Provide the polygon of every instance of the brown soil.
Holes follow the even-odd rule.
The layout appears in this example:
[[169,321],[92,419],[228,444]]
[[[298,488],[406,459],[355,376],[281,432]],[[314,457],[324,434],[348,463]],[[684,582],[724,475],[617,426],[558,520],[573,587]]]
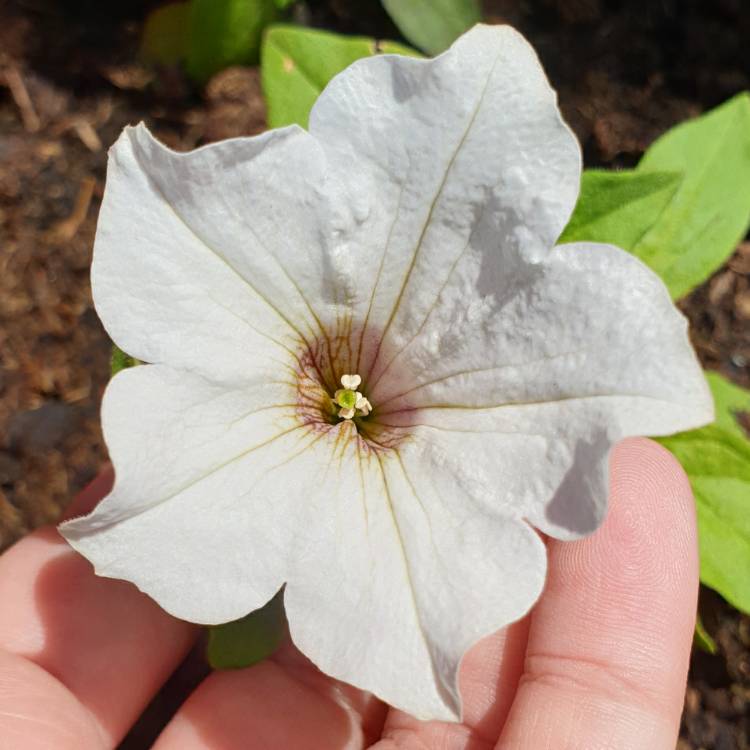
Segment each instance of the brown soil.
[[[203,92],[194,92],[177,71],[152,72],[135,63],[139,28],[149,1],[116,2],[21,0],[0,4],[0,549],[34,527],[57,519],[73,494],[97,473],[106,455],[98,424],[98,405],[108,376],[109,342],[91,305],[88,273],[97,212],[103,190],[106,150],[125,124],[145,120],[166,143],[181,149],[232,136],[257,133],[264,128],[264,110],[256,69],[231,69],[214,77]],[[750,87],[750,58],[743,43],[750,37],[750,9],[745,0],[630,0],[490,0],[485,3],[489,18],[511,22],[532,40],[558,91],[562,108],[583,143],[587,166],[628,166],[634,164],[648,144],[665,129]],[[750,699],[750,621],[707,590],[701,604],[704,620],[720,646],[718,655],[694,654],[679,750],[746,750],[750,748],[748,714]],[[745,243],[717,274],[680,304],[691,321],[693,339],[704,363],[742,385],[750,387],[750,243]],[[338,0],[309,2],[311,23],[345,32],[394,37],[397,33],[375,0],[353,4]],[[122,747],[144,748],[156,721],[175,706],[173,690]],[[181,675],[172,685],[190,686],[195,679]],[[185,674],[200,674],[193,664]]]

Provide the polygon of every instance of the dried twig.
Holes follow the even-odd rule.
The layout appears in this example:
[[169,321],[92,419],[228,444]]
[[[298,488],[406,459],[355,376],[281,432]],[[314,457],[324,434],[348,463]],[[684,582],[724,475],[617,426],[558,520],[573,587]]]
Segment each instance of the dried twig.
[[95,153],[101,151],[103,147],[100,139],[96,131],[89,121],[78,117],[73,123],[72,127],[76,134],[85,146],[91,151]]
[[55,224],[51,231],[52,239],[67,241],[71,240],[76,234],[81,225],[86,218],[93,195],[96,182],[94,177],[88,176],[83,179],[80,186],[73,210],[67,218]]
[[10,91],[15,103],[18,108],[25,128],[27,132],[33,133],[39,130],[41,125],[39,117],[35,109],[23,79],[19,70],[15,65],[10,65],[3,70],[5,83]]

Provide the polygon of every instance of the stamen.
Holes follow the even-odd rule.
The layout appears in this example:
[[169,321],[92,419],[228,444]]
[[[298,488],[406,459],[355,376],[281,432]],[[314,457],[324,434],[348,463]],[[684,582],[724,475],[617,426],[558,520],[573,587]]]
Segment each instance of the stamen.
[[364,416],[368,415],[371,411],[372,407],[368,399],[361,395],[362,394],[357,394],[359,397],[356,402],[355,407]]
[[341,377],[341,383],[344,388],[348,390],[355,390],[361,383],[361,377],[357,374],[346,374]]
[[334,402],[339,407],[338,416],[343,419],[352,419],[355,415],[366,416],[371,412],[372,407],[368,399],[363,396],[363,394],[355,390],[362,382],[361,377],[357,374],[346,374],[341,377],[341,383],[343,388],[336,390],[334,394]]

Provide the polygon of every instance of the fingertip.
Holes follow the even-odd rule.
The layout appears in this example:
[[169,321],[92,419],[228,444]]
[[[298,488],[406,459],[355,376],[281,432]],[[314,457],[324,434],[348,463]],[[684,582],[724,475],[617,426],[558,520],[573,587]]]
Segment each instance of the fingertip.
[[202,682],[163,731],[154,746],[154,750],[244,750],[266,748],[297,748],[301,750],[361,748],[365,745],[360,719],[338,687],[324,680],[312,685],[270,659],[249,668],[214,672]]
[[597,536],[597,543],[589,547],[589,552],[603,556],[608,568],[636,571],[638,580],[633,582],[642,596],[663,597],[669,590],[682,599],[697,597],[698,575],[698,548],[695,504],[688,479],[680,463],[666,448],[647,438],[630,438],[619,443],[613,451],[610,463],[610,512]]
[[[589,624],[595,633],[604,624],[633,632],[632,637],[637,639],[637,633],[657,628],[657,622],[672,619],[691,629],[698,589],[698,553],[695,508],[691,488],[682,467],[672,454],[659,444],[645,438],[626,439],[614,448],[611,458],[609,510],[602,525],[591,537],[573,543],[550,541],[549,546],[549,575],[545,598],[568,597],[573,601],[589,601],[587,613],[594,613]],[[574,620],[580,624],[589,622],[589,617],[583,613]]]
[[688,521],[695,519],[694,505],[691,490],[687,476],[680,463],[668,449],[651,439],[640,437],[624,439],[613,448],[610,462],[611,476],[611,490],[616,499],[618,492],[627,491],[629,487],[635,487],[640,491],[661,496],[665,493],[672,499],[676,500],[676,507],[669,509],[682,511]]
[[518,748],[565,747],[660,748],[674,747],[683,699],[694,622],[698,582],[698,559],[694,503],[688,480],[676,459],[660,445],[645,439],[627,439],[615,447],[610,458],[610,504],[605,520],[597,532],[577,542],[550,541],[547,588],[533,613],[524,675],[499,747]]

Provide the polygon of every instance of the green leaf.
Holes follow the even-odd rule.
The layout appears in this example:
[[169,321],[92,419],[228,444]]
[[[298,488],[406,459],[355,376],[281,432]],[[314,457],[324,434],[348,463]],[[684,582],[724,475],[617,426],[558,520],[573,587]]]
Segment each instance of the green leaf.
[[382,0],[383,6],[405,38],[427,53],[432,55],[440,53],[449,47],[456,38],[481,20],[481,12],[478,0]]
[[186,65],[187,72],[197,83],[204,83],[215,73],[232,65],[251,65],[257,63],[262,31],[279,16],[274,0],[191,0],[189,23],[189,41]]
[[139,360],[127,354],[114,344],[113,343],[112,348],[110,364],[110,375],[113,376],[122,370],[141,364]]
[[721,266],[745,235],[750,224],[750,94],[743,93],[697,119],[680,124],[658,139],[647,151],[638,166],[640,173],[665,170],[682,172],[685,176],[670,204],[653,227],[632,251],[662,277],[674,299],[683,296]]
[[273,654],[280,644],[286,632],[286,621],[283,604],[283,592],[279,591],[264,607],[251,613],[240,619],[229,623],[210,627],[207,648],[207,658],[211,666],[216,669],[230,669],[247,667],[259,662]]
[[276,7],[280,10],[284,10],[295,3],[297,0],[274,0]]
[[702,650],[712,655],[716,654],[718,649],[715,641],[705,628],[705,627],[699,615],[696,620],[693,643],[696,646]]
[[306,128],[310,111],[319,94],[333,77],[358,59],[380,53],[392,53],[415,56],[419,53],[395,42],[381,42],[365,37],[348,37],[326,32],[284,25],[270,27],[265,35],[262,48],[262,83],[268,109],[267,116],[269,126],[274,128],[296,123]]
[[716,590],[738,609],[750,613],[750,487],[750,446],[745,441],[717,428],[706,428],[688,435],[665,442],[687,470],[696,499],[701,559],[701,581]]
[[186,54],[189,17],[189,2],[172,2],[157,8],[148,14],[142,33],[139,55],[144,62],[156,65],[172,66],[182,62]]
[[643,236],[654,224],[675,195],[682,178],[681,172],[657,172],[641,173],[631,170],[618,171],[586,170],[583,174],[578,202],[568,225],[560,238],[560,242],[587,241],[610,243],[631,251]]
[[735,385],[715,372],[705,372],[706,376],[714,398],[716,413],[716,425],[731,432],[738,437],[745,438],[746,434],[737,420],[738,413],[745,412],[750,412],[750,391]]
[[734,386],[713,372],[708,377],[717,408],[717,418],[714,424],[697,430],[659,439],[678,459],[686,470],[696,499],[701,560],[701,581],[719,593],[738,609],[750,613],[750,446],[735,418],[735,411],[750,411],[750,393]]

